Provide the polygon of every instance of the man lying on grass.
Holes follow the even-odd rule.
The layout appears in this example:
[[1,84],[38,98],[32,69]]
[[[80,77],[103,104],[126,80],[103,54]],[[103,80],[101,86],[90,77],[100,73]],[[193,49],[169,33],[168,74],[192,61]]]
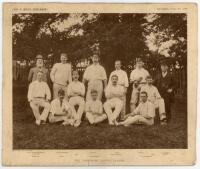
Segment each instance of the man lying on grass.
[[128,126],[132,124],[139,124],[152,125],[154,124],[155,110],[154,106],[151,102],[147,100],[147,93],[144,91],[140,93],[140,97],[141,101],[140,103],[135,110],[131,113],[129,115],[125,121],[117,123],[119,124],[117,125],[121,125]]

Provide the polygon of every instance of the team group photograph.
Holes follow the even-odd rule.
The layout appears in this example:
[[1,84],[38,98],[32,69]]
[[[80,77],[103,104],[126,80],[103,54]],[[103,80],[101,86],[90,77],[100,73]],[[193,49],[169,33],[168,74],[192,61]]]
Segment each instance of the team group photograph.
[[182,14],[68,14],[13,14],[13,21],[13,85],[13,149],[110,149],[169,148],[187,148],[187,16]]
[[[51,91],[47,83],[48,76],[48,71],[43,66],[43,60],[40,54],[36,58],[37,67],[31,69],[28,78],[30,82],[28,93],[28,100],[29,102],[36,120],[36,125],[45,124],[47,120],[51,123],[63,121],[62,125],[71,125],[77,128],[81,123],[84,112],[86,118],[90,124],[96,124],[108,119],[108,125],[121,125],[128,126],[132,124],[140,124],[153,125],[156,108],[159,112],[160,122],[161,125],[165,125],[169,122],[171,117],[170,102],[175,84],[172,76],[168,71],[168,66],[165,60],[161,62],[161,75],[155,87],[153,84],[153,79],[149,72],[143,68],[143,64],[142,60],[138,58],[136,62],[136,68],[131,73],[130,78],[128,78],[127,73],[121,69],[121,60],[115,60],[115,69],[111,74],[107,83],[107,77],[105,69],[99,64],[99,57],[96,53],[92,57],[92,64],[87,67],[83,75],[83,82],[79,81],[79,73],[77,69],[72,70],[71,65],[67,61],[67,53],[62,53],[60,58],[61,62],[54,65],[50,73],[50,78],[53,83],[53,99],[51,102]],[[126,94],[129,84],[129,79],[131,84],[133,86],[130,103],[130,114],[126,114]],[[103,104],[102,102],[102,95],[105,94],[106,100]],[[40,107],[44,108],[43,112],[39,112]],[[87,93],[86,91],[86,87],[87,85]]]

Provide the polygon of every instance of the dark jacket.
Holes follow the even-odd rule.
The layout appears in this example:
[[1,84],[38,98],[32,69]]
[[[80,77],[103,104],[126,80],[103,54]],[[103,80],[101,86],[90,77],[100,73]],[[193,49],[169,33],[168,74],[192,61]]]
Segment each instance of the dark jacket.
[[43,73],[43,79],[42,77],[43,81],[44,81],[48,83],[50,82],[49,73],[48,69],[47,69],[43,67],[42,68],[42,69],[37,68],[39,67],[33,67],[32,69],[31,67],[28,77],[28,81],[29,83],[36,80],[37,78],[37,73],[38,71],[42,71]]
[[[176,86],[174,77],[173,76],[170,72],[167,72],[167,75],[164,77],[163,78],[161,71],[157,76],[155,80],[155,86],[157,87],[160,94],[163,99],[167,101],[171,101],[169,102],[173,101],[174,95],[174,91]],[[167,89],[172,89],[172,92],[171,93],[167,92],[169,90]]]

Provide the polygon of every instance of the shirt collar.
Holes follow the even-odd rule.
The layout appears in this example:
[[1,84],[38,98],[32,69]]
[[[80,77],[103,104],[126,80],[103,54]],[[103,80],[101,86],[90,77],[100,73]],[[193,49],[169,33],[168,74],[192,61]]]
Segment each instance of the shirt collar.
[[166,76],[168,72],[166,71],[167,72],[162,72],[162,77],[165,77]]

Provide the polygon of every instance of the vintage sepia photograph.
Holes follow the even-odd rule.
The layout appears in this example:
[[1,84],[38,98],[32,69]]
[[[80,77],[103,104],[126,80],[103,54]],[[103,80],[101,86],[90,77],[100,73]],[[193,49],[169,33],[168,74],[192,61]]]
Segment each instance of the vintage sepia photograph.
[[12,14],[13,94],[13,149],[147,149],[174,149],[187,149],[187,20],[187,15],[183,13],[174,14],[168,13],[145,13],[141,14],[131,13],[22,13]]
[[195,4],[67,4],[63,3],[27,4],[11,4],[4,4],[4,32],[3,36],[4,52],[4,70],[3,91],[4,95],[3,124],[3,160],[6,165],[118,165],[191,165],[195,163],[196,114],[197,26],[197,9]]

